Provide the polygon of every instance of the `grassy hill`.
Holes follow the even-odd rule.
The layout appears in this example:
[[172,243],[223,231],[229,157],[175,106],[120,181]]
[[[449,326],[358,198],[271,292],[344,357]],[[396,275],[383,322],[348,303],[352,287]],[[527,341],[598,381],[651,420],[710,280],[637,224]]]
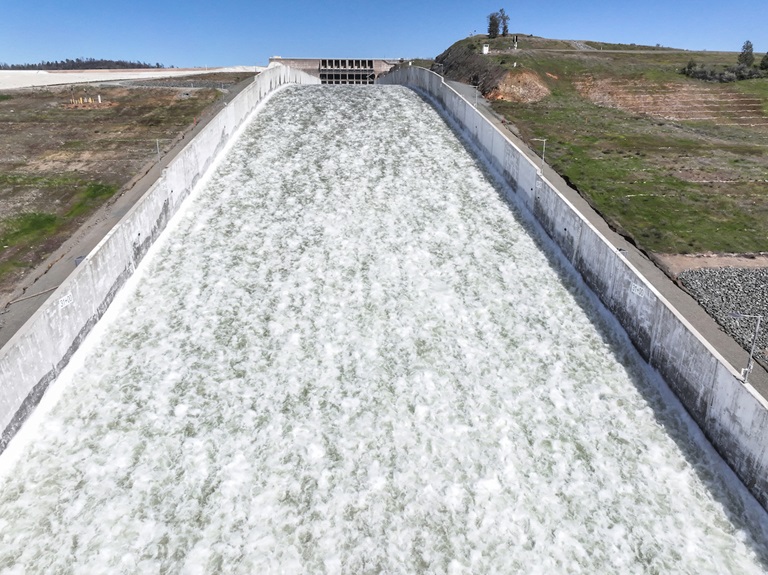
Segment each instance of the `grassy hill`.
[[[436,69],[452,79],[479,84],[485,96],[494,101],[493,107],[517,127],[523,139],[546,138],[546,160],[588,199],[613,227],[652,253],[743,253],[768,252],[768,78],[721,84],[690,79],[678,72],[691,60],[716,68],[736,64],[737,53],[683,51],[659,47],[564,41],[520,35],[516,51],[509,37],[490,40],[481,35],[461,40],[436,58]],[[490,44],[490,55],[481,55],[482,44]]]

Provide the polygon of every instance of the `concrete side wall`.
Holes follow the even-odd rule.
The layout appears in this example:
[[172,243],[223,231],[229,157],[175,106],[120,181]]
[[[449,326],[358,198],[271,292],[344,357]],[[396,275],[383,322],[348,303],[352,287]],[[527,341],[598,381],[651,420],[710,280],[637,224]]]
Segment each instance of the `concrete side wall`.
[[286,83],[319,84],[319,79],[286,67],[278,66],[263,72],[219,113],[171,162],[158,180],[43,305],[0,351],[0,429],[4,430],[0,442],[1,452],[40,399],[48,386],[66,365],[74,352],[102,315],[158,236],[237,129],[267,94]]
[[751,386],[743,384],[738,373],[572,205],[554,187],[528,158],[493,125],[436,74],[421,68],[410,67],[397,70],[379,79],[379,83],[406,85],[427,95],[468,133],[475,144],[509,185],[508,198],[537,220],[589,286],[619,321],[642,357],[660,373],[714,446],[764,508],[768,506],[768,404]]

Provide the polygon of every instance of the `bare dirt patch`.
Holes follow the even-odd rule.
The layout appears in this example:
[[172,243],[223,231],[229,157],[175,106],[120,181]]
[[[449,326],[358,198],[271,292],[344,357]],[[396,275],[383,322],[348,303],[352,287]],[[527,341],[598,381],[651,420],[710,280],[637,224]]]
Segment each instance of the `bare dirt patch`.
[[499,83],[496,89],[485,95],[488,100],[502,100],[520,103],[531,103],[540,101],[549,96],[551,92],[536,72],[528,70],[521,70],[518,72],[507,72]]
[[677,82],[657,83],[639,80],[627,80],[619,78],[600,79],[591,77],[587,77],[574,83],[580,94],[596,104],[657,118],[675,121],[702,121],[713,122],[718,125],[757,126],[768,127],[768,119],[763,112],[763,102],[758,98],[739,93],[726,86],[713,84]]

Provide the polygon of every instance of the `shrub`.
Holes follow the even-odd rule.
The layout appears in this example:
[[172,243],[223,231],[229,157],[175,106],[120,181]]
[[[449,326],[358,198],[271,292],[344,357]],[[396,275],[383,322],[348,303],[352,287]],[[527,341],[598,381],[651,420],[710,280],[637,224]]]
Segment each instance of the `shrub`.
[[[719,72],[712,68],[708,68],[691,60],[685,67],[680,70],[680,73],[692,78],[706,81],[726,83],[731,82],[756,78],[768,77],[768,72],[741,64],[729,67],[724,70]],[[768,68],[768,60],[766,60],[766,65]]]

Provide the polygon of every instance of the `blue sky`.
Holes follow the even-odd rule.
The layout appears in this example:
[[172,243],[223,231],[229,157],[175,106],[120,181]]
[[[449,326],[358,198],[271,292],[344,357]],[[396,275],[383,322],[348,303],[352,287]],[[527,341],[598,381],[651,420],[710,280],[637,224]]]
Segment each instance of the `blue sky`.
[[648,0],[644,2],[557,0],[503,5],[500,1],[401,1],[360,2],[329,0],[322,2],[297,1],[269,2],[238,0],[191,0],[181,3],[165,0],[121,2],[106,0],[38,0],[31,2],[0,0],[0,61],[10,64],[83,57],[135,60],[179,66],[266,65],[270,56],[297,57],[434,57],[457,40],[474,32],[485,33],[487,15],[503,6],[511,17],[510,31],[554,38],[665,45],[679,48],[739,51],[745,39],[752,40],[757,55],[768,52],[768,2]]

